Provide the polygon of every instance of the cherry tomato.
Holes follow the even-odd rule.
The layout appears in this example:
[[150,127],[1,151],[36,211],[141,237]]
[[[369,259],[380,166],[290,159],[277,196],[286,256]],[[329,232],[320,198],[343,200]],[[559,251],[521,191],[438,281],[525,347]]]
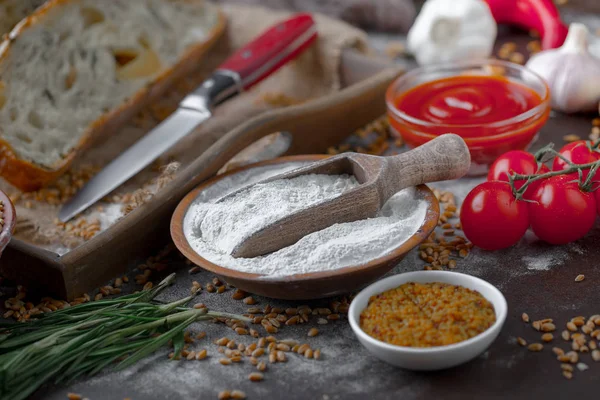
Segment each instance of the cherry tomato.
[[[509,151],[498,158],[490,167],[487,179],[489,181],[509,181],[508,175],[515,173],[525,175],[532,175],[538,173],[538,165],[533,154],[523,151]],[[541,182],[537,181],[530,184],[527,188],[526,192],[523,197],[527,199],[533,194]],[[514,181],[515,188],[519,189],[525,184],[525,180]],[[539,173],[542,174],[550,171],[548,167],[542,164],[539,168]]]
[[475,187],[466,197],[462,205],[460,217],[463,231],[468,239],[475,245],[486,250],[496,250],[509,247],[517,243],[527,230],[529,225],[528,207],[526,202],[516,200],[508,183],[499,181],[493,181],[483,183]]
[[[600,152],[590,150],[586,141],[581,140],[565,145],[558,153],[575,164],[585,164],[594,162],[600,159]],[[569,165],[565,161],[558,157],[556,157],[553,163],[552,170],[557,171],[568,169]],[[583,179],[585,180],[589,173],[589,169],[583,170]],[[577,179],[579,174],[573,173],[570,179]],[[594,175],[593,180],[597,179]]]
[[596,202],[597,210],[598,215],[600,216],[600,189],[593,191],[593,194],[594,192]]
[[595,223],[597,206],[597,202],[593,193],[580,190],[578,183],[573,181],[573,177],[569,175],[561,175],[546,179],[541,183],[531,199],[535,202],[529,204],[529,216],[532,230],[538,238],[552,244],[565,244],[579,239],[589,232]]

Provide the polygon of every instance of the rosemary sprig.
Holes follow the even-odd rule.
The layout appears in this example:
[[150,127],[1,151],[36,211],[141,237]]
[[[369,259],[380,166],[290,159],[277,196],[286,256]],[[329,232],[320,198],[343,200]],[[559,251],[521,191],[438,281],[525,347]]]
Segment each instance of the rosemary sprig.
[[42,315],[37,319],[24,323],[4,324],[0,326],[0,400],[18,400],[26,398],[48,380],[62,385],[84,376],[91,376],[116,363],[117,370],[129,367],[172,341],[176,359],[183,349],[184,330],[192,323],[222,317],[248,321],[245,317],[226,313],[212,312],[205,309],[191,309],[184,306],[192,299],[193,295],[168,304],[157,304],[152,302],[156,295],[175,280],[173,273],[151,290],[115,298],[86,303]]

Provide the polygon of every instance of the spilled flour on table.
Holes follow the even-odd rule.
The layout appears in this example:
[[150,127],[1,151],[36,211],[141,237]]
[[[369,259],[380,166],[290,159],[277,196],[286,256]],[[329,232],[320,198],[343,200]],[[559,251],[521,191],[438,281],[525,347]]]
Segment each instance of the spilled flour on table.
[[522,259],[526,264],[528,270],[542,271],[549,270],[552,266],[561,264],[566,259],[568,255],[564,252],[560,252],[559,254],[545,254],[537,256],[526,256]]

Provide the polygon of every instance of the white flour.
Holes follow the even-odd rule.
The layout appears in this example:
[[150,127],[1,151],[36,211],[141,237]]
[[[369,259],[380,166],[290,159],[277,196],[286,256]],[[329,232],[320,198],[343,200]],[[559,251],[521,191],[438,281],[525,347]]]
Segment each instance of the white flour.
[[196,229],[194,233],[208,243],[212,244],[217,250],[226,254],[231,254],[234,248],[255,232],[289,215],[337,196],[359,185],[354,176],[342,175],[319,175],[311,174],[289,179],[277,180],[272,182],[255,185],[233,196],[222,201],[203,208],[204,213],[199,212],[196,218]]
[[[184,220],[184,233],[192,248],[203,257],[216,264],[229,268],[251,273],[261,274],[268,278],[279,277],[318,271],[330,270],[363,264],[377,258],[384,256],[415,233],[421,225],[427,212],[427,205],[425,201],[417,197],[414,188],[403,190],[391,198],[384,206],[376,218],[334,225],[325,229],[306,236],[293,245],[264,256],[252,258],[234,258],[227,251],[235,240],[241,236],[237,229],[247,232],[246,221],[240,222],[232,229],[233,218],[228,222],[227,229],[209,234],[218,241],[216,245],[207,239],[202,225],[207,212],[222,212],[214,202],[229,193],[268,177],[281,173],[299,166],[286,164],[285,166],[269,166],[257,168],[227,177],[203,191],[189,208]],[[260,214],[255,214],[250,217],[259,219],[252,221],[253,228],[266,225],[265,218],[270,219],[279,211],[272,211],[265,217]],[[340,185],[335,191],[339,195],[344,188],[349,188],[349,179],[328,178]],[[323,196],[333,190],[322,188],[311,188]],[[274,208],[285,208],[281,202],[273,201]],[[220,213],[221,218],[228,218],[225,213]],[[225,234],[230,234],[232,239],[225,239]],[[282,200],[288,194],[279,194]]]

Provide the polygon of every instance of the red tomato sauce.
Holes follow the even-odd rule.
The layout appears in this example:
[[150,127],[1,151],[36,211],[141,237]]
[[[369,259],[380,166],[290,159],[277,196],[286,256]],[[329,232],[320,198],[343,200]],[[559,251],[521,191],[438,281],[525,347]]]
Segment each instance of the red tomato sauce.
[[[401,136],[409,146],[416,147],[444,133],[454,133],[460,135],[469,147],[473,161],[479,164],[490,164],[500,155],[511,150],[522,150],[526,149],[549,117],[548,99],[543,99],[538,92],[524,84],[498,75],[479,75],[474,74],[448,77],[423,83],[402,92],[392,94],[388,101],[397,111],[388,109],[388,114],[393,133]],[[545,103],[545,107],[536,107]]]
[[445,78],[421,84],[399,95],[395,102],[396,107],[410,117],[437,124],[465,125],[488,124],[509,119],[529,110],[540,104],[542,100],[538,93],[524,85],[499,76],[472,75]]

